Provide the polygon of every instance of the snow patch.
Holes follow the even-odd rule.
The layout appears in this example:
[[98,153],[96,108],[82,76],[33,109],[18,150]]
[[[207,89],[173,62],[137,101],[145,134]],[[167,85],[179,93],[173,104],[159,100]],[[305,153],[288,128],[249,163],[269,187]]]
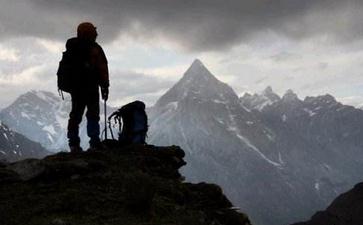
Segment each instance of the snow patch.
[[52,135],[56,135],[57,133],[54,128],[53,125],[47,125],[49,126],[45,126],[41,129],[45,131],[46,131]]
[[331,168],[328,164],[324,163],[323,166],[325,168],[329,171],[331,170]]
[[257,153],[265,160],[269,163],[273,165],[278,167],[282,167],[283,166],[279,163],[273,161],[266,157],[257,147],[250,143],[250,141],[246,138],[239,134],[237,134],[237,137],[243,141],[243,142],[247,144],[247,146],[251,148],[251,149]]
[[265,107],[273,104],[275,102],[273,102],[269,99],[265,98],[267,99],[262,103],[256,106],[255,109],[259,110],[257,111],[262,111]]
[[282,119],[283,122],[286,122],[287,118],[288,117],[284,114],[283,114],[281,119]]
[[53,138],[48,132],[47,136],[50,141],[53,142]]
[[266,135],[270,141],[275,141],[275,139],[272,135],[268,134],[266,134]]
[[226,101],[222,101],[217,99],[214,99],[213,102],[220,104],[226,104],[227,102]]
[[320,186],[319,182],[316,182],[314,185],[315,188],[318,192],[320,190]]
[[23,112],[21,112],[21,116],[27,119],[31,119],[31,118],[27,113]]
[[217,122],[221,124],[224,124],[224,122],[221,118],[215,117],[214,117]]
[[281,153],[280,152],[278,153],[279,157],[279,163],[281,164],[285,164],[283,160],[282,159]]
[[68,117],[64,117],[59,114],[61,113],[57,113],[56,116],[56,120],[61,127],[62,129],[66,129],[68,124]]
[[235,116],[231,114],[231,111],[229,107],[227,105],[227,108],[229,112],[229,116],[231,123],[228,127],[228,130],[233,131],[238,138],[242,141],[251,149],[259,155],[260,155],[262,159],[263,159],[269,163],[277,167],[282,167],[282,165],[278,163],[271,160],[267,157],[255,146],[245,137],[242,135],[236,125],[237,125],[236,121],[235,120]]
[[45,101],[47,101],[48,97],[46,96],[44,92],[40,91],[36,91],[38,92],[35,92],[35,95],[41,99]]
[[171,109],[176,110],[178,106],[178,102],[176,101],[168,103],[167,107]]
[[240,104],[243,109],[248,112],[251,112],[251,110],[246,107],[242,104]]
[[340,107],[337,109],[335,110],[338,112],[346,108],[345,106],[341,107]]
[[311,118],[313,116],[316,115],[316,112],[314,112],[306,108],[303,109],[303,110],[308,113]]

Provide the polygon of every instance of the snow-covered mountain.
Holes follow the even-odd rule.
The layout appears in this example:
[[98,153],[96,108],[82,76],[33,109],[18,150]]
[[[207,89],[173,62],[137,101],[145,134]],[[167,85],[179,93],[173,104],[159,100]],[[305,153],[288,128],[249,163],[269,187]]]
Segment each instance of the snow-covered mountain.
[[265,107],[274,103],[280,100],[280,98],[277,94],[273,92],[272,88],[269,86],[260,94],[254,94],[252,95],[248,93],[245,93],[240,99],[242,105],[247,108],[251,110],[256,110],[260,111]]
[[46,148],[50,150],[57,150],[66,146],[66,135],[65,131],[67,124],[67,118],[70,107],[69,101],[64,101],[59,97],[50,92],[40,91],[30,91],[20,96],[8,107],[2,110],[0,116],[1,120],[14,130],[24,135],[34,141],[41,143]]
[[[63,150],[68,148],[66,133],[69,113],[71,108],[70,95],[65,95],[65,100],[64,100],[50,92],[42,91],[30,91],[20,96],[9,106],[0,112],[0,119],[12,129],[24,135],[32,140],[40,143],[47,149],[51,151],[56,151]],[[86,134],[85,123],[85,117],[80,127],[80,134],[83,146],[87,147],[88,138]],[[108,112],[114,111],[112,108],[108,108]],[[103,118],[102,113],[100,118]]]
[[[219,184],[233,202],[250,215],[255,225],[276,225],[287,224],[308,219],[313,212],[325,208],[338,194],[348,190],[352,185],[361,181],[363,177],[360,172],[363,168],[363,111],[350,106],[343,105],[335,100],[333,96],[328,95],[306,98],[302,100],[290,89],[281,98],[269,87],[259,94],[247,95],[239,98],[231,87],[215,78],[200,61],[196,60],[177,83],[159,99],[155,105],[148,110],[150,127],[148,142],[159,145],[180,145],[186,152],[187,165],[183,172],[187,179],[193,181],[207,181]],[[53,150],[66,148],[66,127],[70,105],[70,100],[63,101],[52,93],[40,91],[32,91],[21,96],[11,105],[0,112],[0,119],[7,123],[9,127]],[[86,141],[84,126],[81,130],[82,141]]]
[[15,161],[27,158],[39,158],[49,154],[40,144],[31,141],[22,135],[12,131],[7,126],[0,122],[0,161],[4,160],[7,161]]
[[184,171],[185,176],[192,181],[207,181],[219,183],[234,203],[249,214],[255,224],[263,225],[286,224],[306,219],[316,210],[325,208],[331,200],[354,184],[362,180],[363,176],[359,173],[363,168],[363,129],[363,111],[340,104],[331,96],[308,97],[302,102],[293,91],[289,90],[281,98],[268,87],[262,94],[246,96],[239,99],[232,88],[216,79],[200,61],[196,60],[177,83],[159,99],[149,113],[150,121],[149,142],[159,145],[179,145],[186,150],[188,165]]

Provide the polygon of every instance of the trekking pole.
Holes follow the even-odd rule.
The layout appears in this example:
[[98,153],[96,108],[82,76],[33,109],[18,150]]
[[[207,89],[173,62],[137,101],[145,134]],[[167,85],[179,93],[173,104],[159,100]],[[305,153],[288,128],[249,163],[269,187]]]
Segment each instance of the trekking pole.
[[104,100],[104,113],[105,127],[105,140],[107,140],[107,111],[106,100]]

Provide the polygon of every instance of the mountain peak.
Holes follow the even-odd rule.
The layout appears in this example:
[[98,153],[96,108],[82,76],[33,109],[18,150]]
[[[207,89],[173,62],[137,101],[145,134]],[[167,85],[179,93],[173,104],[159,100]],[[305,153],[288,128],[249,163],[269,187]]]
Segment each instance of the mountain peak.
[[238,97],[230,86],[218,80],[203,64],[200,60],[196,59],[184,74],[182,78],[157,101],[155,105],[158,106],[162,106],[166,105],[171,102],[178,102],[184,99],[201,99],[214,101],[229,102],[238,102]]
[[329,94],[324,94],[326,95],[322,95],[314,97],[307,96],[304,100],[304,102],[313,104],[328,105],[336,104],[338,103],[336,99],[331,95]]
[[267,86],[262,92],[262,95],[265,96],[265,97],[273,102],[275,102],[279,100],[280,100],[280,96],[276,94],[273,90],[271,86]]
[[193,78],[196,79],[204,78],[203,80],[210,78],[215,78],[211,73],[199,59],[195,59],[194,61],[185,73],[184,76],[185,77],[189,79]]
[[48,91],[38,90],[31,90],[21,95],[16,101],[17,102],[26,101],[26,102],[30,101],[34,102],[35,101],[39,101],[39,100],[47,102],[59,102],[60,100],[59,96],[58,98],[54,93]]
[[294,90],[288,89],[285,93],[283,97],[282,98],[283,100],[288,101],[293,101],[298,100],[298,98],[297,94],[292,91]]
[[272,87],[271,86],[267,86],[263,91],[263,92],[261,93],[266,94],[274,93]]
[[242,97],[240,99],[241,104],[245,107],[251,110],[254,109],[260,111],[262,111],[265,107],[270,105],[280,100],[280,97],[272,90],[271,86],[268,86],[259,94],[250,95],[252,94],[246,94]]
[[191,65],[192,67],[195,66],[204,67],[204,65],[201,60],[197,59],[195,59]]

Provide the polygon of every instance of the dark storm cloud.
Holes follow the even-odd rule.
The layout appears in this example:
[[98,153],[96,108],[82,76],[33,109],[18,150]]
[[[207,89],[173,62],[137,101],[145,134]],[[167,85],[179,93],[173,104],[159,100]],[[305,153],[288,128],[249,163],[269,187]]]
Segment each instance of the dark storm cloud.
[[188,50],[200,51],[225,49],[252,38],[266,31],[273,32],[295,39],[302,39],[311,37],[315,35],[325,35],[333,40],[342,42],[360,39],[363,33],[362,13],[363,1],[359,0],[220,0],[77,0],[18,0],[14,1],[6,0],[0,0],[0,29],[2,38],[21,35],[40,36],[50,38],[63,39],[72,32],[77,23],[84,20],[94,21],[98,25],[103,41],[110,41],[114,39],[120,34],[128,34],[135,38],[161,37],[173,41]]

